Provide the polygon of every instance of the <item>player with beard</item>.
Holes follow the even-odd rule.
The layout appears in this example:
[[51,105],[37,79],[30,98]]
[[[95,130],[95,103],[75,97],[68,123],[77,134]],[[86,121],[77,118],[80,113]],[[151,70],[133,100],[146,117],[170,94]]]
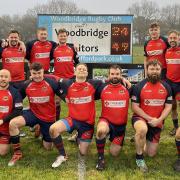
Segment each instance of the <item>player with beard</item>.
[[[25,59],[25,52],[20,50],[19,48],[20,36],[19,32],[15,30],[11,30],[9,33],[8,40],[8,46],[2,50],[1,56],[2,58],[2,63],[3,69],[6,69],[10,71],[11,75],[11,84],[13,84],[15,88],[20,89],[25,79],[24,65]],[[23,43],[22,41],[21,43]]]
[[97,149],[98,153],[98,162],[96,166],[97,171],[98,170],[103,170],[105,167],[104,154],[104,150],[106,139],[106,138],[109,134],[111,143],[110,149],[110,153],[114,156],[117,156],[122,148],[124,139],[126,126],[127,122],[128,115],[129,97],[130,99],[129,91],[123,86],[121,81],[122,79],[122,74],[120,66],[116,65],[112,65],[109,69],[109,79],[108,83],[103,84],[98,90],[98,93],[101,99],[102,105],[102,111],[101,116],[97,125],[96,142]]
[[132,119],[132,123],[135,130],[135,134],[136,156],[136,162],[137,166],[142,172],[146,172],[148,169],[144,160],[143,152],[147,153],[148,156],[152,157],[156,155],[162,127],[165,119],[171,111],[172,105],[172,96],[171,89],[166,82],[160,80],[161,70],[161,63],[156,60],[152,60],[147,63],[147,78],[142,81],[136,85],[133,89],[132,96],[132,109],[134,113]]
[[180,55],[179,38],[179,34],[177,31],[173,30],[168,33],[168,40],[171,47],[171,48],[168,49],[165,55],[167,64],[167,76],[166,74],[167,79],[166,82],[171,86],[172,90],[173,97],[172,116],[173,122],[175,129],[175,138],[178,155],[178,158],[174,165],[174,169],[177,171],[180,171],[180,128],[178,128],[178,118],[177,105],[177,101],[180,101],[180,71],[179,73],[180,67]]
[[9,71],[5,69],[1,69],[3,70],[0,70],[0,155],[4,155],[8,153],[10,141],[9,128],[9,121],[15,117],[20,115],[22,111],[22,99],[17,89],[13,88],[9,83],[11,79],[11,76]]

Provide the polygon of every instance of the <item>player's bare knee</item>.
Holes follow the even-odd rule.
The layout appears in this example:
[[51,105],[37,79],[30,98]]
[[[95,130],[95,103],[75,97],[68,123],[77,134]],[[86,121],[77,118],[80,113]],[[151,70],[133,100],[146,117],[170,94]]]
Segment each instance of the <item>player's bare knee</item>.
[[147,128],[146,127],[142,127],[142,128],[137,130],[136,133],[136,135],[135,136],[141,139],[142,139],[146,136],[147,132]]
[[147,154],[149,157],[154,157],[157,153],[157,151],[153,150],[149,150],[148,149]]
[[87,155],[88,151],[89,150],[80,148],[79,150],[81,155],[83,156]]
[[4,156],[7,155],[8,151],[7,149],[3,149],[5,150],[0,150],[0,156]]
[[104,128],[99,128],[97,131],[96,135],[97,139],[102,139],[106,137],[106,129]]
[[120,149],[110,149],[110,152],[112,156],[117,157],[119,155]]

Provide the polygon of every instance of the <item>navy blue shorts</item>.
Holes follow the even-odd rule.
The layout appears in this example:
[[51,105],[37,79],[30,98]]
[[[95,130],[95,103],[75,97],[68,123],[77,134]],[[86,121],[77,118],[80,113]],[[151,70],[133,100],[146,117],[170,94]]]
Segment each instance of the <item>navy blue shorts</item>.
[[78,132],[78,136],[77,138],[81,141],[87,142],[91,142],[93,136],[94,130],[94,125],[89,124],[85,122],[76,120],[71,118],[72,117],[68,117],[64,119],[61,119],[64,123],[66,126],[68,132],[71,133],[74,131],[72,130],[77,130]]
[[138,116],[133,116],[132,118],[132,122],[133,128],[135,123],[135,122],[139,121],[143,121],[146,122],[148,130],[146,136],[146,140],[147,140],[152,143],[159,143],[160,137],[160,136],[162,129],[159,127],[153,127],[148,124],[145,120]]
[[180,82],[175,83],[177,82],[172,82],[172,81],[168,79],[164,80],[168,83],[172,90],[173,98],[177,98],[175,99],[180,100]]
[[106,123],[107,123],[107,124],[109,127],[109,137],[110,135],[109,139],[112,143],[118,145],[123,146],[124,139],[125,135],[126,128],[126,124],[120,125],[116,125],[110,122],[107,119],[101,118],[100,117],[99,122],[103,122],[102,121]]
[[40,126],[40,130],[44,141],[48,142],[52,142],[49,132],[49,130],[50,126],[55,122],[46,122],[41,120],[35,116],[31,110],[23,110],[23,116],[25,120],[26,124],[26,126],[28,126],[32,127],[36,125],[37,124],[41,125]]

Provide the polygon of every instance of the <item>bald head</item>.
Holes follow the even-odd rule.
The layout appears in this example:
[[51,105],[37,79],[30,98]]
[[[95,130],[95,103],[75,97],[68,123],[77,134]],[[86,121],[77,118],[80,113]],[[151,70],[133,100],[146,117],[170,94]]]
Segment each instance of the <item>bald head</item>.
[[9,85],[9,83],[11,80],[11,75],[9,71],[5,69],[1,69],[3,70],[0,70],[0,88],[3,89],[7,89]]

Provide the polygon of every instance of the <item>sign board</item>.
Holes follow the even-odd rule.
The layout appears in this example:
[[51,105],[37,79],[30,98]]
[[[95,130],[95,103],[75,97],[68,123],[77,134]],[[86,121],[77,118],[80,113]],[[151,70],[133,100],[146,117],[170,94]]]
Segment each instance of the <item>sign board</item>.
[[57,37],[57,33],[60,28],[65,28],[68,32],[69,37],[67,42],[76,44],[80,48],[78,53],[80,57],[80,61],[86,63],[121,63],[132,64],[132,27],[133,15],[48,15],[38,14],[38,27],[46,27],[48,31],[49,36],[49,40],[53,40],[58,42]]

